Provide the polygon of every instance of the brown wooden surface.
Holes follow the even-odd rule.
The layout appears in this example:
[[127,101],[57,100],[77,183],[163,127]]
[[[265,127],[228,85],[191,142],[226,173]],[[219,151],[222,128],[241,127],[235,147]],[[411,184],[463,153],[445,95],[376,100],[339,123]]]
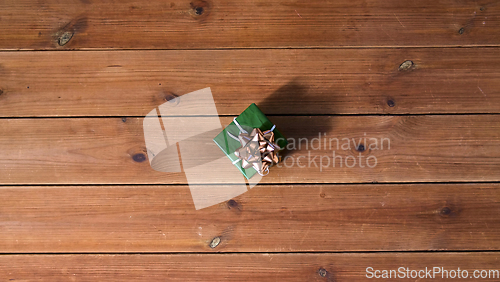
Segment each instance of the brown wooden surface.
[[[500,113],[500,79],[498,50],[493,48],[418,48],[414,49],[344,49],[322,50],[241,50],[84,52],[0,52],[0,116],[7,117],[32,116],[144,116],[150,111],[175,95],[181,95],[207,87],[211,87],[219,115],[239,115],[250,103],[256,103],[266,114],[388,114],[467,113]],[[407,70],[399,70],[400,65],[407,60],[411,60],[415,64]]]
[[386,0],[328,1],[316,0],[304,2],[292,1],[245,0],[239,1],[220,0],[170,1],[155,0],[145,1],[110,1],[79,0],[63,1],[8,0],[2,2],[0,8],[0,49],[64,49],[87,48],[192,49],[266,47],[272,48],[301,47],[388,46],[449,46],[500,45],[499,13],[500,7],[496,1],[449,0],[441,1],[426,0],[412,1]]
[[[323,1],[265,0],[122,1],[106,0],[5,0],[0,3],[0,278],[10,281],[359,281],[366,280],[366,267],[381,269],[440,267],[447,269],[500,269],[500,161],[500,2],[481,0],[406,1],[388,0]],[[251,103],[256,103],[286,136],[297,141],[280,167],[274,167],[259,185],[236,198],[196,211],[184,173],[164,173],[151,170],[143,133],[143,117],[156,107],[176,97],[184,106],[182,94],[211,86],[221,124],[225,126]],[[320,132],[326,138],[351,138],[350,148],[310,145]],[[211,141],[206,147],[193,149],[187,153],[203,152],[204,161],[225,156]],[[202,180],[196,188],[222,188],[223,179],[215,174],[210,179]],[[332,150],[337,157],[357,159],[355,167],[332,166]],[[391,148],[373,149],[363,137],[389,140]],[[368,157],[377,158],[376,167],[359,166]],[[185,169],[191,159],[183,150],[181,161]],[[182,149],[200,136],[177,145]],[[460,280],[500,281],[496,278]],[[431,279],[412,278],[408,281],[435,281]],[[320,168],[322,158],[330,166]],[[169,167],[169,159],[158,162]],[[189,176],[203,175],[199,170]]]
[[498,281],[498,278],[478,279],[441,279],[441,275],[437,274],[435,279],[367,279],[366,267],[371,267],[377,270],[396,270],[401,267],[411,270],[425,270],[425,268],[440,267],[446,270],[467,270],[469,275],[473,275],[475,270],[498,270],[499,255],[495,253],[482,253],[416,253],[362,254],[229,254],[207,255],[190,254],[180,255],[40,255],[0,256],[0,275],[10,281],[54,281],[54,276],[63,281],[138,281],[268,281],[371,281],[375,280],[392,281]]
[[[197,211],[194,207],[188,186],[127,186],[3,187],[0,191],[2,202],[0,209],[0,249],[2,253],[143,252],[308,252],[354,251],[500,250],[500,186],[496,184],[405,184],[394,185],[260,185],[230,201]],[[212,249],[209,245],[216,236],[220,238],[220,244]]]
[[[285,153],[289,158],[280,165],[273,168],[270,174],[262,179],[261,183],[332,183],[381,182],[499,181],[500,115],[435,115],[431,116],[351,116],[287,117],[273,116],[272,120],[287,137],[295,140],[295,149]],[[0,168],[0,182],[4,184],[186,184],[184,173],[168,173],[153,171],[147,158],[141,118],[122,119],[118,118],[62,118],[58,119],[0,119]],[[314,139],[320,134],[329,138],[337,138],[339,145],[333,140],[331,149],[324,141],[318,150],[318,142],[306,144],[301,138]],[[217,174],[199,183],[227,183]],[[225,156],[214,143],[208,148],[216,156],[213,160]],[[361,153],[356,150],[361,138],[366,149]],[[225,126],[231,122],[232,117],[223,117],[221,121]],[[379,150],[375,150],[369,138],[376,138]],[[194,159],[183,154],[183,162]],[[342,168],[339,158],[332,160],[333,151],[336,157],[342,157]],[[386,138],[385,146],[382,151],[382,138]],[[321,169],[321,157],[325,166]],[[360,157],[364,168],[359,164]],[[342,138],[350,138],[349,142]]]

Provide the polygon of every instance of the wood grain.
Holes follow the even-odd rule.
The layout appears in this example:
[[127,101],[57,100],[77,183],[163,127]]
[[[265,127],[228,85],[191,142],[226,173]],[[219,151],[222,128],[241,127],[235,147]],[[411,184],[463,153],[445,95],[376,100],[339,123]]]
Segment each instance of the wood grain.
[[[500,113],[500,79],[498,50],[494,48],[426,48],[422,49],[355,49],[309,50],[144,51],[96,52],[0,52],[0,117],[39,116],[142,116],[171,98],[207,87],[211,88],[219,115],[237,115],[254,102],[267,114],[416,114],[441,113]],[[406,70],[400,70],[400,65],[408,59],[414,63]]]
[[101,48],[153,49],[255,48],[280,48],[369,46],[457,46],[500,45],[500,27],[499,23],[500,7],[497,2],[484,0],[472,1],[447,0],[443,1],[422,0],[418,1],[379,0],[331,1],[312,0],[307,2],[250,0],[235,1],[223,0],[198,0],[194,1],[178,0],[165,1],[157,0],[142,2],[132,1],[107,1],[76,0],[62,1],[8,0],[2,2],[0,8],[1,27],[0,49],[78,49]]
[[[271,173],[262,179],[261,183],[318,183],[399,182],[500,181],[499,169],[500,115],[464,115],[456,116],[438,115],[434,116],[347,116],[289,117],[275,116],[271,119],[290,142],[281,164],[272,168]],[[150,166],[147,156],[141,119],[101,118],[58,118],[54,119],[0,119],[0,168],[0,184],[186,184],[185,173],[167,173],[154,171]],[[197,151],[200,143],[193,143],[191,151],[181,156],[183,163],[193,162],[203,155],[203,164],[225,156],[210,139],[202,147],[202,152]],[[225,170],[219,174],[215,167],[201,166],[199,172],[193,170],[193,176],[210,171],[212,177],[189,183],[228,183],[223,177]],[[232,117],[223,117],[220,122],[226,126],[232,121]],[[207,137],[202,135],[200,142],[205,142]],[[197,127],[204,124],[202,119]],[[321,133],[321,146],[318,138]],[[190,128],[183,128],[183,133]],[[169,132],[174,136],[177,132]]]
[[[7,280],[76,281],[366,281],[366,268],[383,269],[441,267],[445,269],[496,270],[487,282],[500,280],[498,264],[500,253],[500,150],[500,56],[500,4],[484,0],[403,1],[361,0],[350,1],[240,0],[103,1],[87,0],[7,0],[0,2],[0,248],[0,276]],[[192,200],[193,189],[230,188],[224,174],[236,168],[221,171],[211,165],[191,169],[190,164],[226,158],[222,152],[184,116],[167,117],[161,124],[199,134],[176,145],[185,173],[165,173],[152,170],[143,134],[143,116],[175,97],[183,106],[188,98],[181,95],[211,86],[221,123],[225,126],[251,103],[257,103],[291,142],[282,162],[258,186],[235,198],[197,211]],[[200,129],[219,117],[196,117]],[[172,163],[168,157],[158,163],[168,167]],[[170,141],[180,132],[165,132]]]
[[[284,185],[258,186],[232,200],[200,210],[195,210],[188,186],[129,186],[1,187],[2,204],[0,208],[0,250],[4,253],[138,252],[282,252],[375,251],[464,250],[500,250],[500,184],[421,184],[387,185],[369,185]],[[216,236],[220,238],[220,244],[214,248],[208,246]]]
[[[375,270],[397,270],[401,267],[410,271],[415,270],[414,275],[418,275],[417,271],[438,267],[448,271],[467,270],[468,276],[473,276],[475,270],[498,270],[499,253],[399,253],[385,254],[236,254],[202,255],[191,254],[181,255],[40,255],[0,256],[0,275],[11,280],[24,280],[51,281],[58,279],[66,281],[94,281],[95,279],[109,281],[243,281],[368,281],[372,280],[397,281],[409,278],[373,279],[367,278],[366,267],[371,267]],[[491,276],[496,278],[466,278],[454,278],[462,281],[498,281],[498,272],[492,272]],[[418,279],[418,281],[451,281],[455,279],[443,279],[440,273],[427,279]],[[419,274],[425,275],[424,271]]]

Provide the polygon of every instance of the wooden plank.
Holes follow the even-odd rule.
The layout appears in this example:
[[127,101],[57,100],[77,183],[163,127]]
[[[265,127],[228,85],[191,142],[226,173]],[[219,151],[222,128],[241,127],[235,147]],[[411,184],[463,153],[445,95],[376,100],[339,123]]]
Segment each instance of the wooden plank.
[[[290,142],[281,165],[273,167],[270,174],[262,179],[261,183],[339,183],[380,182],[500,181],[499,169],[500,115],[465,115],[453,116],[443,115],[425,116],[315,116],[275,116],[271,119]],[[170,173],[154,171],[150,166],[145,145],[142,123],[144,119],[98,118],[58,118],[54,119],[0,119],[0,184],[186,184],[185,173]],[[200,138],[203,143],[202,155],[198,149],[200,143],[192,143],[191,149],[181,155],[183,164],[196,162],[201,155],[203,164],[225,157],[219,148],[202,134],[193,138],[195,142]],[[200,166],[199,170],[191,170],[191,176],[195,177],[210,172],[210,179],[199,179],[189,183],[229,183],[223,177],[224,173],[235,170],[232,166],[220,171],[212,166]],[[202,128],[213,119],[209,117],[198,121],[196,128]],[[232,121],[232,117],[223,117],[220,124],[227,125]],[[176,132],[168,132],[169,138],[176,137]],[[186,133],[189,128],[185,127],[182,132]]]
[[[0,116],[7,117],[32,116],[143,116],[175,95],[179,96],[206,87],[211,87],[219,115],[237,115],[254,102],[267,114],[389,114],[466,113],[500,113],[500,74],[498,70],[500,59],[497,48],[427,48],[422,49],[345,49],[323,50],[238,50],[216,51],[133,51],[111,52],[34,52],[0,53]],[[399,70],[400,65],[407,60],[413,61],[407,70]]]
[[8,0],[2,2],[0,8],[1,26],[0,49],[64,49],[97,48],[179,49],[285,47],[404,46],[447,46],[500,45],[500,27],[499,23],[500,7],[495,1],[450,0],[442,1],[423,0],[412,2],[404,2],[396,0],[343,1],[328,1],[314,0],[305,2],[285,1],[242,0],[237,2],[226,0],[167,1],[153,0],[145,2],[127,1],[98,1],[78,0],[62,1]]
[[[5,253],[90,252],[216,252],[391,251],[452,250],[500,250],[500,184],[421,184],[387,185],[368,185],[285,185],[259,186],[231,200],[200,210],[195,210],[188,186],[129,186],[5,187],[0,188],[2,203],[0,207],[0,250]],[[209,246],[217,236],[221,241],[214,249]]]
[[[288,281],[370,281],[376,278],[368,278],[376,270],[394,270],[392,278],[379,279],[385,281],[400,281],[409,277],[416,281],[453,281],[452,276],[461,281],[498,281],[498,268],[499,253],[383,253],[379,254],[232,254],[210,255],[189,254],[183,255],[38,255],[0,256],[0,275],[11,280],[36,281],[52,281],[56,280],[73,281],[138,281]],[[479,278],[482,270],[487,270],[483,274],[484,279]],[[431,272],[425,275],[426,266]],[[397,271],[402,266],[401,273]]]

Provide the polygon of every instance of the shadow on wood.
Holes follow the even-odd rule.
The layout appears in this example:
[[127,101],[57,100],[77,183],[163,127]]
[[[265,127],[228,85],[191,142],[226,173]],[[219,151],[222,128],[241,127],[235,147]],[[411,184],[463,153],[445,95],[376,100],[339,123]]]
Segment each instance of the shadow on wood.
[[[287,112],[287,108],[289,108],[294,104],[310,104],[314,103],[321,106],[321,101],[317,101],[317,95],[315,95],[309,91],[309,87],[300,82],[300,77],[296,77],[288,83],[284,85],[266,98],[263,102],[258,104],[259,108],[268,116],[271,121],[275,122],[272,116],[283,116],[282,112]],[[283,129],[282,132],[287,139],[294,139],[296,145],[300,142],[309,142],[314,138],[320,137],[330,131],[331,127],[331,123],[326,123],[320,126],[315,126],[314,129],[310,128],[300,132],[292,132],[285,129],[291,127],[285,124],[281,124],[287,119],[281,119],[281,122],[276,123],[277,128]],[[281,156],[285,157],[292,152],[289,150],[285,150],[281,152]],[[335,101],[335,95],[330,95],[329,100],[331,101]],[[288,148],[293,148],[291,144]]]

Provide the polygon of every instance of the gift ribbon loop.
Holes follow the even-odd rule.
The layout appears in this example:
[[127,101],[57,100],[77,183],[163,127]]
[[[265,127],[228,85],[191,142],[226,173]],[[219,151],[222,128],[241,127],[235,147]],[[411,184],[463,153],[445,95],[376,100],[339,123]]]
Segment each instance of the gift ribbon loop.
[[239,135],[236,136],[228,131],[226,131],[229,136],[235,140],[240,142],[241,146],[233,153],[239,158],[231,163],[235,165],[240,162],[243,169],[247,169],[252,167],[262,176],[269,174],[269,167],[276,163],[279,161],[278,154],[280,147],[276,144],[274,139],[275,137],[274,133],[275,125],[273,125],[271,129],[264,132],[257,128],[254,128],[250,133],[242,128],[235,118],[234,121],[239,130]]
[[235,117],[233,120],[233,121],[238,128],[239,128],[241,134],[241,132],[248,134],[248,132],[242,128],[238,122],[237,121]]

